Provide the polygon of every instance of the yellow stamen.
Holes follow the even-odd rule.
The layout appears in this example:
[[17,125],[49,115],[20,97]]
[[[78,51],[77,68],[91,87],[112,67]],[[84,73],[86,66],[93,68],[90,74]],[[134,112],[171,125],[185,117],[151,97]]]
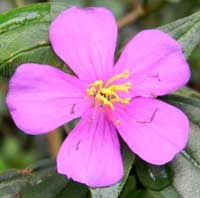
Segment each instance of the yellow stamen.
[[107,96],[108,97],[109,96],[113,96],[117,98],[119,98],[118,94],[114,91],[113,91],[108,88],[102,88],[100,93]]
[[124,91],[128,93],[128,92],[131,87],[132,83],[131,82],[127,82],[121,85],[112,85],[107,89],[114,91]]
[[98,93],[96,96],[96,98],[103,102],[104,104],[110,106],[114,111],[114,106],[113,105],[108,99],[103,96],[102,96]]
[[114,98],[109,101],[112,103],[119,102],[123,104],[128,104],[131,100],[131,98],[129,97],[127,98],[122,99],[120,98]]
[[129,76],[129,72],[130,71],[126,70],[124,72],[114,76],[111,78],[104,84],[102,80],[95,81],[94,83],[89,84],[87,89],[86,90],[87,94],[90,96],[94,96],[95,98],[95,103],[97,102],[96,99],[102,103],[103,105],[107,105],[108,106],[113,110],[114,110],[114,106],[113,103],[117,103],[116,102],[124,104],[128,104],[131,100],[132,99],[128,97],[126,98],[120,98],[120,95],[119,97],[118,92],[123,92],[121,91],[128,93],[132,85],[131,82],[126,82],[122,84],[110,84],[112,83],[116,80],[122,78],[128,78]]
[[129,72],[130,71],[126,70],[125,71],[121,73],[116,75],[111,78],[106,82],[105,87],[106,87],[112,83],[113,82],[119,79],[124,78],[128,78],[129,76]]
[[95,87],[90,87],[92,88],[87,88],[86,91],[88,94],[88,95],[93,96],[91,95],[95,95],[96,91]]
[[103,85],[103,81],[101,80],[97,80],[99,81],[95,81],[95,82],[88,85],[90,87],[95,87],[99,86],[101,89]]

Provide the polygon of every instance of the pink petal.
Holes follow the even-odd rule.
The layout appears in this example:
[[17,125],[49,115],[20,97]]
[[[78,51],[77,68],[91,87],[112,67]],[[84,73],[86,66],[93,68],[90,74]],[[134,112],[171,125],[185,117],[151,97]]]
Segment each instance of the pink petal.
[[80,116],[84,108],[87,108],[83,104],[84,100],[86,84],[82,81],[63,72],[57,69],[47,65],[31,64],[22,64],[16,71],[11,80],[9,85],[9,89],[7,97],[7,104],[13,118],[16,124],[20,129],[29,134],[39,134],[43,133],[48,132],[69,121],[74,118]]
[[114,56],[116,42],[117,32],[117,28],[115,20],[111,12],[104,8],[91,8],[83,9],[75,7],[71,7],[63,12],[55,19],[51,25],[50,30],[50,38],[53,48],[58,55],[64,62],[68,64],[73,71],[82,79],[89,81],[94,81],[98,79],[104,80],[109,77],[112,71]]
[[176,41],[165,33],[158,30],[147,30],[141,32],[134,37],[128,44],[125,48],[120,57],[116,65],[116,72],[127,69],[131,72],[132,76],[130,80],[132,81],[133,85],[132,91],[134,96],[144,96],[149,95],[153,96],[158,95],[164,95],[168,93],[176,90],[186,84],[189,79],[190,75],[190,70],[188,65],[184,57],[180,46],[177,41]]
[[81,120],[78,124],[69,135],[64,142],[58,154],[57,159],[57,164],[58,172],[65,175],[74,180],[83,183],[87,184],[88,186],[97,187],[105,186],[114,184],[122,178],[123,174],[123,168],[120,150],[119,142],[116,131],[113,124],[108,120],[104,117],[104,112],[101,111],[93,115],[90,112],[83,116]]
[[115,118],[120,120],[120,125],[116,125],[117,128],[120,134],[132,150],[144,160],[150,163],[160,165],[168,162],[173,159],[174,156],[184,148],[187,142],[189,127],[189,123],[187,117],[178,109],[168,104],[155,99],[136,98],[125,108],[121,107],[117,107],[115,114]]

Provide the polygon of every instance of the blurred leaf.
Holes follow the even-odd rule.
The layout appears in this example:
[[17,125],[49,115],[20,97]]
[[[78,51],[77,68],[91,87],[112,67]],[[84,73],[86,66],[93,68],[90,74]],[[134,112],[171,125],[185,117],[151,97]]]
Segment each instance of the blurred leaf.
[[7,165],[3,157],[0,156],[0,172],[5,171],[7,169]]
[[105,7],[111,10],[117,19],[120,17],[122,17],[123,13],[124,9],[123,11],[123,2],[119,0],[100,0],[102,1],[97,0],[93,0],[90,6],[99,7]]
[[159,27],[159,29],[169,34],[173,37],[182,45],[184,53],[187,59],[191,54],[191,53],[200,41],[200,33],[199,35],[200,29],[200,12],[198,12],[194,14],[184,18],[180,19],[176,21],[163,26]]
[[165,0],[171,3],[177,3],[181,2],[181,0]]
[[[81,198],[88,197],[89,192],[86,186],[73,182],[65,177],[56,173],[55,162],[52,160],[42,160],[30,166],[25,169],[19,170],[11,170],[4,173],[0,174],[0,197],[11,198],[11,197],[30,198],[58,198],[67,197],[76,198],[80,197]],[[80,196],[76,196],[78,191],[79,195]]]
[[198,92],[191,88],[184,86],[186,87],[184,87],[180,89],[175,92],[173,92],[174,95],[185,96],[183,97],[195,98],[200,99],[200,94]]
[[75,6],[83,7],[85,5],[85,1],[81,0],[49,0],[49,2],[64,3],[65,5],[72,6],[77,5]]
[[134,159],[134,155],[133,154],[125,144],[123,144],[122,147],[122,152],[124,167],[124,175],[123,179],[114,185],[112,186],[101,188],[90,188],[91,193],[92,197],[93,198],[117,198],[120,194],[122,190],[124,185],[125,185],[127,179],[130,171],[131,170]]
[[[45,3],[41,4],[35,4],[22,8],[16,9],[4,14],[0,15],[0,52],[1,50],[0,59],[0,75],[10,77],[14,71],[17,66],[23,63],[30,62],[49,64],[64,69],[62,61],[57,57],[51,48],[48,38],[48,31],[50,23],[54,19],[56,15],[69,6],[69,4],[65,3]],[[200,13],[198,12],[190,16],[171,23],[167,25],[160,27],[160,29],[170,34],[182,44],[186,57],[190,55],[192,50],[195,48],[200,39],[200,34],[198,34],[200,27]]]
[[23,63],[31,62],[40,63],[51,64],[55,66],[59,66],[62,68],[63,64],[57,57],[52,50],[49,41],[48,36],[48,32],[49,26],[51,22],[61,11],[67,7],[67,4],[57,3],[45,3],[41,4],[34,4],[21,8],[16,9],[4,14],[0,15],[0,73],[2,76],[9,77],[14,71],[17,66]]
[[200,87],[200,76],[199,78],[200,70],[200,56],[199,58],[200,50],[200,45],[198,45],[192,53],[192,54],[189,60],[189,63],[191,67],[191,77],[190,81],[193,86],[194,87],[198,89],[199,91],[200,89],[199,90]]
[[13,8],[13,5],[11,1],[5,0],[1,0],[0,3],[0,13],[7,11]]

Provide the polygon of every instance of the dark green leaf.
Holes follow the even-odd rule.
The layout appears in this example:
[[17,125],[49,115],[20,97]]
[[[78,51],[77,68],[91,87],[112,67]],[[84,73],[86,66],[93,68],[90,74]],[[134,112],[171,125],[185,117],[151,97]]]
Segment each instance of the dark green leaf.
[[[52,50],[48,38],[48,32],[49,26],[51,22],[55,17],[57,15],[68,6],[71,5],[64,3],[45,3],[41,4],[36,4],[10,11],[10,12],[0,15],[0,76],[10,77],[14,71],[17,66],[23,63],[32,62],[38,63],[49,64],[63,69],[63,64],[60,60],[55,54]],[[197,13],[185,18],[161,27],[160,29],[170,34],[182,44],[186,57],[188,57],[200,39],[200,34],[198,34],[200,27],[200,16],[199,12]]]
[[189,57],[191,53],[200,41],[200,33],[199,35],[200,29],[200,12],[198,12],[190,16],[180,19],[176,21],[163,26],[159,27],[159,29],[169,34],[173,37],[182,45],[184,53],[187,59]]
[[56,174],[54,174],[47,179],[43,181],[39,181],[38,179],[38,184],[31,185],[31,184],[22,189],[19,194],[23,198],[36,198],[53,197],[57,197],[61,191],[62,192],[65,188],[66,186],[69,182],[70,181],[66,179],[66,177]]
[[125,198],[130,196],[133,192],[134,191],[136,190],[137,186],[136,186],[137,184],[136,177],[132,175],[129,175],[128,179],[127,180],[123,190],[120,196],[120,198]]
[[64,176],[57,174],[56,171],[55,162],[52,160],[46,159],[48,160],[43,160],[36,163],[30,166],[25,169],[19,170],[10,170],[0,175],[0,197],[4,198],[11,198],[15,197],[26,198],[62,198],[67,197],[76,198],[80,197],[81,198],[85,198],[89,196],[89,191],[87,187],[81,184],[69,180]]
[[52,3],[45,3],[41,4],[35,4],[13,10],[7,13],[0,15],[0,73],[2,76],[9,77],[14,71],[17,66],[23,63],[31,62],[49,64],[62,68],[63,64],[57,57],[51,48],[48,37],[48,32],[51,21],[63,10],[66,8],[67,4],[57,3],[58,4]]
[[173,186],[170,186],[160,191],[157,191],[147,190],[147,196],[148,194],[147,198],[182,198],[182,197],[178,192]]
[[141,183],[147,188],[154,190],[161,190],[164,188],[165,188],[171,184],[173,179],[173,172],[170,166],[170,165],[157,166],[149,164],[138,158],[136,158],[135,162],[136,170],[138,177]]
[[177,95],[191,98],[195,98],[200,99],[200,94],[196,91],[191,88],[185,86],[185,87],[182,88],[175,92],[172,93],[175,95]]
[[67,185],[68,186],[64,188],[66,189],[62,191],[57,198],[68,198],[66,197],[73,198],[85,198],[90,197],[90,193],[87,187],[84,185],[78,183],[72,182],[71,182]]

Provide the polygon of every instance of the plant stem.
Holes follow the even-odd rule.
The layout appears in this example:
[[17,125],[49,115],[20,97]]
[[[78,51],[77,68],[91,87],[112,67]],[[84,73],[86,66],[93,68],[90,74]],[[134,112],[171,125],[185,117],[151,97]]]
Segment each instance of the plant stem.
[[54,158],[56,157],[61,144],[61,133],[60,128],[58,128],[52,131],[47,134],[49,144],[49,148],[51,156]]
[[133,1],[135,9],[131,12],[126,15],[120,19],[118,20],[117,25],[118,23],[118,28],[120,29],[126,26],[135,21],[139,18],[141,17],[145,17],[159,10],[168,3],[164,1],[159,1],[157,5],[150,8],[149,7],[147,2],[149,1],[145,0],[144,0],[142,4],[141,1]]
[[126,15],[120,19],[118,20],[117,25],[118,23],[118,28],[122,28],[128,25],[133,22],[137,19],[144,14],[144,10],[141,4],[139,4],[136,8],[136,9]]
[[12,1],[15,5],[16,7],[20,7],[24,6],[25,3],[24,0],[12,0]]

